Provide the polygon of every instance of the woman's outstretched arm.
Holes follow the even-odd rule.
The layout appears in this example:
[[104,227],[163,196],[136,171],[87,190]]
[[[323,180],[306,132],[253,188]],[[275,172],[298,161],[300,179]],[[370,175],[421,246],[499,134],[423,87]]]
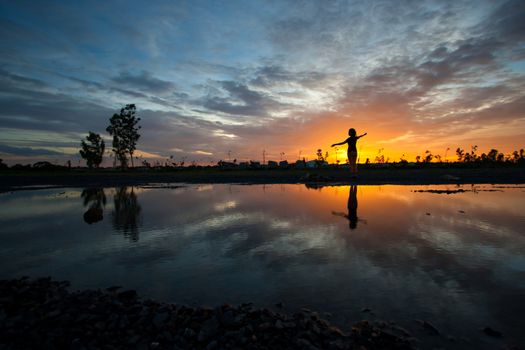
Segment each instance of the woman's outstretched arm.
[[332,211],[332,214],[336,216],[340,216],[348,219],[349,218],[348,215],[342,212],[338,212]]
[[366,133],[363,134],[359,136],[356,137],[359,138],[360,138],[368,134]]
[[339,143],[332,144],[331,147],[337,146],[338,145],[342,145],[348,142],[347,141],[346,139],[345,141],[343,141]]

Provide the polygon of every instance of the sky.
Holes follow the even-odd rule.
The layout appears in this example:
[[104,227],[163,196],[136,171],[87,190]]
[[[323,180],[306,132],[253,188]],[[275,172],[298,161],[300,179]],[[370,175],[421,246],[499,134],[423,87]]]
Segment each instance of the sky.
[[313,159],[318,148],[329,152],[329,162],[346,161],[346,147],[330,148],[331,144],[345,140],[349,128],[355,128],[358,134],[367,133],[358,143],[359,160],[374,159],[380,152],[394,162],[403,157],[412,161],[427,150],[452,160],[457,146],[469,151],[476,144],[480,153],[494,148],[506,153],[525,147],[525,1],[372,1],[368,0],[344,1],[255,1],[16,1],[0,0],[0,157],[9,164],[48,160],[61,164],[70,159],[77,165],[80,142],[90,130],[104,136],[109,151],[112,142],[105,130],[111,116],[126,104],[135,103],[142,128],[136,155],[151,162],[173,156],[174,160],[214,165],[218,160],[262,160],[264,150],[267,159],[294,161],[304,157]]

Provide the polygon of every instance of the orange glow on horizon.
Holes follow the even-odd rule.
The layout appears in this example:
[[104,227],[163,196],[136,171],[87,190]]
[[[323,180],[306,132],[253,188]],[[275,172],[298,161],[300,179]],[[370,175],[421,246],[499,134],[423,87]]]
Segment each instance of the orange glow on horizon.
[[[377,123],[371,123],[373,115],[346,117],[330,113],[326,115],[316,117],[296,127],[290,126],[283,122],[284,126],[278,124],[274,127],[285,130],[277,137],[269,137],[262,135],[245,147],[243,151],[253,156],[247,159],[262,160],[262,150],[266,150],[266,160],[287,160],[291,162],[304,158],[308,160],[317,159],[316,151],[321,148],[323,155],[328,152],[328,163],[335,164],[338,159],[340,164],[345,164],[347,160],[347,145],[330,147],[331,144],[343,141],[348,137],[348,129],[352,127],[356,129],[357,135],[368,134],[357,141],[358,157],[358,163],[365,163],[367,158],[374,164],[376,156],[384,155],[384,161],[398,162],[402,159],[415,163],[417,155],[423,159],[427,150],[434,156],[433,162],[439,161],[435,156],[439,155],[443,162],[453,162],[457,160],[456,151],[458,147],[467,152],[471,152],[471,146],[478,146],[476,154],[488,153],[492,149],[496,149],[503,154],[507,155],[524,147],[523,142],[525,135],[515,133],[521,131],[515,129],[513,134],[503,137],[489,129],[485,130],[470,130],[463,133],[448,133],[441,130],[434,131],[422,126],[420,131],[414,128],[406,129],[406,118],[402,118],[397,115],[392,115],[386,122],[384,117],[379,119]],[[238,155],[237,159],[243,159]]]
[[[201,146],[192,150],[193,145],[189,144],[187,154],[172,149],[147,151],[140,149],[143,141],[139,142],[138,148],[135,153],[136,159],[147,159],[150,163],[158,161],[162,164],[173,154],[173,162],[179,162],[184,158],[186,164],[213,165],[220,160],[231,161],[235,159],[239,162],[252,160],[263,162],[263,149],[265,153],[265,161],[271,160],[275,161],[286,160],[291,164],[300,159],[312,160],[317,159],[316,151],[321,148],[323,155],[328,152],[327,162],[331,164],[347,164],[347,145],[330,147],[331,144],[343,141],[348,137],[348,129],[354,127],[358,135],[368,133],[357,142],[359,164],[365,163],[367,159],[372,163],[376,163],[376,157],[382,155],[385,161],[392,163],[404,159],[410,162],[415,162],[417,156],[423,157],[428,149],[434,156],[439,155],[444,163],[457,161],[456,150],[459,146],[466,152],[470,152],[472,146],[478,145],[477,156],[495,149],[506,155],[524,147],[525,132],[515,125],[505,125],[495,131],[491,128],[467,130],[463,132],[448,132],[423,126],[416,129],[412,123],[410,127],[405,118],[396,113],[380,118],[375,110],[373,114],[355,113],[350,116],[333,112],[313,116],[304,120],[296,121],[283,118],[271,122],[269,133],[257,132],[248,137],[239,132],[237,137],[214,148],[213,139],[210,140],[209,147]],[[11,164],[33,162],[40,160],[51,161],[57,164],[64,164],[68,158],[54,158],[49,156],[15,157],[2,157]],[[63,152],[71,155],[74,167],[78,162],[78,151],[71,147]],[[104,166],[111,166],[113,159],[105,155]],[[508,135],[502,137],[502,131]],[[439,161],[434,157],[433,162]],[[227,150],[231,150],[230,156]]]

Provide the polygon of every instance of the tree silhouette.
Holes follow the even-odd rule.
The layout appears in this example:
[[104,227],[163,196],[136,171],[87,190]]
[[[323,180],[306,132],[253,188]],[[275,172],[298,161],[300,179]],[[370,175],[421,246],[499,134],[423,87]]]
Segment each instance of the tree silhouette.
[[498,151],[496,149],[492,149],[488,152],[487,156],[487,160],[490,161],[495,162],[497,161]]
[[105,148],[105,144],[100,135],[89,131],[89,133],[86,137],[86,141],[82,140],[81,143],[81,148],[82,148],[79,152],[81,157],[85,159],[88,167],[93,169],[93,167],[98,168],[103,159],[103,155]]
[[520,155],[519,155],[518,151],[515,150],[512,154],[512,160],[517,163],[520,159]]
[[477,161],[479,158],[477,154],[477,152],[478,146],[476,145],[472,146],[471,147],[471,154],[470,152],[471,161]]
[[137,125],[140,120],[141,119],[136,117],[136,106],[133,104],[128,104],[120,110],[120,114],[114,114],[110,119],[110,124],[106,130],[113,138],[113,142],[112,144],[116,159],[118,159],[122,168],[127,167],[127,154],[130,155],[132,168],[134,166],[133,159],[133,154],[136,149],[136,145],[140,136],[138,130],[142,127]]
[[458,147],[456,150],[456,154],[458,158],[458,161],[461,162],[464,158],[464,150]]
[[375,162],[379,164],[384,164],[386,163],[385,158],[383,154],[381,154],[375,157]]
[[425,157],[422,159],[424,159],[423,162],[428,163],[430,163],[434,157],[432,153],[428,150],[426,150],[425,153]]
[[317,159],[316,158],[317,167],[319,167],[319,169],[324,162],[325,160],[325,157],[323,155],[322,149],[318,149],[316,153]]
[[375,163],[382,164],[386,163],[385,162],[385,159],[384,154],[381,153],[384,151],[384,148],[380,148],[378,151],[378,155],[375,158]]
[[322,149],[318,149],[316,153],[317,156],[317,160],[321,162],[324,161],[324,157],[322,151]]
[[445,151],[444,159],[447,163],[448,162],[447,157],[448,152],[450,149],[448,146]]

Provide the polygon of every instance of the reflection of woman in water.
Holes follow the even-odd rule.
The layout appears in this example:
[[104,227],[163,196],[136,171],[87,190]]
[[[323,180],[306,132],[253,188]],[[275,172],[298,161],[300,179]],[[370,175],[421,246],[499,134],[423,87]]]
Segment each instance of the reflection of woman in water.
[[356,130],[352,127],[348,132],[349,137],[345,141],[338,143],[332,144],[331,147],[337,146],[338,145],[342,145],[346,143],[348,144],[347,154],[350,167],[350,172],[355,175],[357,174],[357,168],[356,164],[358,155],[357,150],[356,144],[358,139],[368,134],[366,133],[359,136],[356,135]]
[[346,218],[349,220],[349,228],[354,230],[357,226],[358,219],[357,214],[357,209],[358,205],[357,198],[357,185],[351,185],[350,188],[348,202],[347,206],[348,210],[348,216],[344,213],[340,212],[332,212],[332,214]]

